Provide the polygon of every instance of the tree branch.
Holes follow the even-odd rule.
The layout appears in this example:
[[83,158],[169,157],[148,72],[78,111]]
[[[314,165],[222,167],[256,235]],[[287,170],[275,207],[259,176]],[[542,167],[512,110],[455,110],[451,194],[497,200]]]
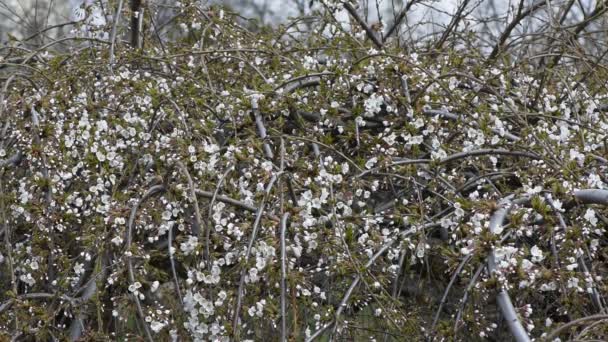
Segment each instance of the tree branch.
[[[527,342],[531,341],[525,329],[521,323],[510,298],[507,291],[505,289],[501,289],[497,296],[497,301],[503,315],[508,325],[512,335],[517,342]],[[489,231],[494,234],[502,230],[502,225],[513,204],[517,202],[527,201],[527,199],[512,202],[513,195],[510,195],[501,201],[500,207],[492,216],[490,222]],[[495,256],[494,249],[492,249],[487,259],[488,270],[490,274],[496,272]]]
[[378,49],[382,48],[383,44],[380,40],[376,34],[365,21],[357,12],[355,8],[349,3],[345,1],[344,7],[352,16],[365,31],[368,37]]

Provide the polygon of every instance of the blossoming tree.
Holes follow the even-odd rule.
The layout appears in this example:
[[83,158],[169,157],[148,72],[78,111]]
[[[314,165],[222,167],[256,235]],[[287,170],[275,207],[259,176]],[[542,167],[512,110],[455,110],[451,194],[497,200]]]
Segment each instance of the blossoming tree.
[[[177,2],[167,26],[159,27],[145,14],[156,11],[154,4],[143,1],[136,8],[120,1],[104,6],[109,21],[34,48],[24,38],[1,48],[0,75],[0,336],[17,340],[124,340],[138,336],[145,340],[381,340],[436,340],[601,338],[606,332],[606,232],[608,130],[605,49],[592,30],[607,9],[602,1],[579,19],[575,2],[560,3],[518,1],[505,19],[501,34],[488,43],[470,24],[471,2],[461,1],[448,25],[438,34],[414,40],[408,38],[407,12],[427,1],[408,1],[383,25],[371,25],[355,2],[320,0],[312,14],[276,27],[257,26],[228,9],[187,1]],[[521,31],[521,24],[541,11],[550,13],[547,25],[534,25],[534,32]]]

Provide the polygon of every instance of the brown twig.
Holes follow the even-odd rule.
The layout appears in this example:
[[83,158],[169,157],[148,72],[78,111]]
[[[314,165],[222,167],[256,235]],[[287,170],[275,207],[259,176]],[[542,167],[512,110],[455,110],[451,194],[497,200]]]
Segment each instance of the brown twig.
[[349,3],[345,1],[344,7],[364,30],[369,38],[378,49],[382,48],[383,44],[378,37],[375,32],[357,12],[355,8]]

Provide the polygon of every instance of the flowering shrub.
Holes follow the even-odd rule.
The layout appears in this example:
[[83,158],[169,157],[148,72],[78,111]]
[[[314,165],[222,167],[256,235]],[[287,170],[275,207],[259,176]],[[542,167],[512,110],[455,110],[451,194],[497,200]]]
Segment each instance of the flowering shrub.
[[[26,52],[19,64],[5,60],[1,115],[0,238],[0,335],[25,339],[123,339],[140,336],[147,340],[257,340],[266,339],[313,340],[325,335],[351,339],[365,338],[463,340],[490,338],[566,337],[579,323],[553,330],[558,326],[605,310],[607,169],[606,69],[597,67],[592,78],[585,66],[559,61],[539,80],[533,60],[487,59],[472,35],[455,36],[453,47],[425,53],[424,43],[408,52],[396,41],[376,42],[357,28],[346,29],[331,15],[337,4],[328,4],[307,34],[288,35],[288,28],[248,30],[228,10],[184,4],[176,22],[182,33],[169,44],[158,44],[152,36],[139,51],[119,42],[79,36],[72,39],[87,41],[64,53]],[[600,335],[605,324],[577,331],[579,338]]]

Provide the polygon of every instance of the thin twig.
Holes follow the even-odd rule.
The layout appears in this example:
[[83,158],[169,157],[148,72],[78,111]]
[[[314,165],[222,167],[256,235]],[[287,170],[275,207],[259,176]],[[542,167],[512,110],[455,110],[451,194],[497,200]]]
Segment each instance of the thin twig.
[[[306,340],[306,342],[311,342],[324,331],[331,327],[336,328],[342,312],[346,306],[355,288],[361,280],[361,272],[354,278],[336,310],[333,321],[312,334],[311,337]],[[395,238],[390,238],[370,259],[364,266],[364,270],[366,270],[393,245],[396,240]],[[432,223],[430,224],[426,224],[421,227],[413,227],[398,234],[400,238],[404,238],[420,230],[438,225],[437,223]]]
[[507,26],[499,38],[496,44],[488,57],[488,60],[493,60],[496,58],[503,48],[505,43],[510,36],[513,30],[520,24],[523,19],[537,11],[539,9],[546,5],[546,0],[540,0],[533,4],[524,11],[523,8],[524,4],[524,0],[521,0],[518,10],[517,15],[513,19]]
[[460,307],[455,320],[454,326],[454,330],[455,334],[458,329],[458,323],[460,322],[464,308],[468,299],[468,295],[475,285],[485,266],[483,263],[482,264],[478,266],[478,268],[471,279],[465,290],[463,297],[461,301]]
[[172,223],[169,227],[168,234],[168,251],[171,268],[172,273],[174,280],[176,289],[180,303],[183,303],[183,297],[182,297],[178,279],[174,260],[173,253],[172,241],[173,239],[173,225]]
[[435,315],[431,328],[431,332],[433,332],[439,319],[442,309],[447,299],[448,294],[454,283],[457,278],[464,267],[472,258],[473,254],[470,254],[461,261],[456,270],[451,278],[449,283],[444,292],[444,294],[441,300],[438,308]]
[[468,4],[470,0],[463,0],[460,6],[458,7],[457,11],[448,25],[448,26],[443,32],[441,37],[435,45],[435,51],[441,51],[445,42],[449,37],[454,29],[458,26],[459,23],[465,16],[462,15],[464,10]]
[[286,279],[287,275],[286,254],[286,230],[287,222],[289,217],[289,213],[284,213],[282,218],[280,227],[281,227],[280,237],[281,243],[281,341],[283,342],[287,341],[286,337]]
[[[12,245],[11,240],[12,230],[7,223],[6,214],[6,210],[4,200],[5,197],[4,192],[3,178],[4,177],[0,177],[0,212],[4,234],[5,246],[7,254],[8,268],[10,275],[11,282],[12,288],[14,295],[18,295],[17,280],[14,265],[12,251]],[[19,321],[18,316],[15,316],[15,331],[19,330]],[[0,307],[0,313],[6,309],[4,305]],[[2,176],[4,175],[4,169],[2,172]]]
[[563,325],[562,325],[551,332],[542,339],[545,341],[552,341],[560,335],[563,331],[572,327],[588,321],[597,320],[601,320],[608,319],[608,315],[604,314],[597,314],[576,319]]
[[276,181],[280,174],[274,174],[266,187],[264,197],[257,211],[257,212],[248,246],[243,260],[241,264],[243,265],[240,276],[239,288],[238,288],[236,305],[234,310],[233,321],[233,332],[235,340],[239,340],[239,329],[238,331],[240,316],[240,312],[244,287],[247,265],[257,234],[257,233],[265,207],[266,202]]
[[365,21],[357,12],[355,8],[349,3],[345,1],[344,7],[353,17],[357,22],[364,30],[369,38],[378,49],[382,48],[383,44],[380,40],[376,34]]
[[541,159],[539,155],[535,153],[520,151],[515,151],[503,149],[478,149],[480,150],[475,150],[457,153],[454,154],[440,160],[440,164],[442,164],[461,159],[474,156],[489,155],[503,155],[517,157],[524,157],[536,160]]
[[[190,199],[194,205],[195,215],[195,220],[198,227],[202,227],[205,229],[209,229],[208,227],[204,227],[203,224],[197,197],[196,195],[196,191],[193,180],[186,166],[179,160],[176,165],[181,169],[182,173],[186,176],[188,182],[190,193]],[[210,245],[206,244],[205,249],[206,253],[205,254],[205,260],[208,261],[209,259],[208,250],[209,252],[209,246]],[[202,233],[206,236],[206,231]]]
[[[228,168],[219,180],[218,183],[209,203],[209,206],[207,218],[207,226],[205,238],[205,242],[206,246],[210,246],[210,239],[212,223],[211,222],[211,216],[213,211],[213,207],[215,203],[215,201],[218,196],[219,191],[224,180],[227,176],[233,169],[233,166],[229,166]],[[209,259],[208,266],[210,268],[212,267],[211,262],[212,261],[210,251],[206,250]]]
[[[431,109],[429,110],[424,110],[423,113],[430,116],[440,116],[447,119],[451,120],[456,121],[460,119],[461,115],[451,113],[445,110],[435,110]],[[492,127],[491,131],[497,135],[502,136],[508,140],[517,142],[521,140],[521,138],[508,132],[502,131]],[[478,122],[472,120],[469,124],[476,128],[480,127],[479,126]]]
[[[134,223],[139,206],[145,202],[149,198],[158,193],[166,191],[164,185],[155,185],[148,190],[132,208],[129,219],[128,224],[126,241],[126,245],[125,245],[127,252],[125,256],[128,270],[129,281],[131,284],[135,283],[135,279],[131,253],[132,236],[134,227]],[[149,330],[149,328],[145,320],[145,316],[139,299],[137,295],[133,293],[132,297],[134,298],[137,308],[138,313],[142,322],[147,339],[151,342],[154,341]]]
[[397,30],[403,20],[406,16],[407,13],[413,5],[419,1],[420,0],[410,0],[403,9],[397,16],[393,24],[386,33],[383,38],[383,43],[387,41]]
[[[503,149],[481,149],[477,150],[474,150],[456,153],[446,157],[437,161],[438,164],[443,164],[457,160],[475,156],[492,155],[503,155],[517,157],[524,157],[536,160],[541,159],[541,156],[535,153],[522,151],[515,151]],[[430,164],[433,159],[396,159],[396,161],[385,167],[419,164]],[[377,171],[383,167],[376,167],[359,173],[358,177],[362,177],[366,175]]]
[[[84,321],[86,320],[88,315],[86,310],[82,310],[72,322],[69,329],[69,335],[70,341],[76,341],[80,339],[85,329]],[[98,293],[97,276],[92,276],[86,285],[84,290],[81,296],[72,300],[72,304],[76,303],[80,304],[84,303],[90,299]],[[98,256],[98,258],[101,258],[101,271],[99,275],[98,275],[101,279],[100,284],[104,284],[107,278],[107,268],[105,264],[105,260],[103,256]]]

